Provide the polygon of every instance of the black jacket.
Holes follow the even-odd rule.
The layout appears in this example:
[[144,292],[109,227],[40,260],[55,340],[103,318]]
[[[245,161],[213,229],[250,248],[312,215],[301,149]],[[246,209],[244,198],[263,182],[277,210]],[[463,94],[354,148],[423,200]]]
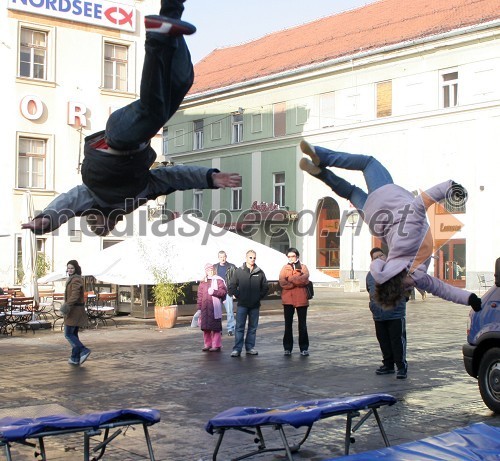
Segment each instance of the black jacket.
[[242,267],[237,268],[229,283],[229,295],[237,297],[238,305],[249,308],[256,308],[260,307],[260,300],[266,296],[269,289],[267,280],[265,274],[259,267],[255,265],[252,271],[249,270],[245,262]]
[[[232,263],[226,262],[226,264],[225,264],[227,267],[225,279],[226,285],[228,288],[231,279],[234,274],[236,270],[236,266]],[[214,270],[215,274],[219,275],[218,271],[220,266],[220,263],[216,263],[215,265],[214,263]]]

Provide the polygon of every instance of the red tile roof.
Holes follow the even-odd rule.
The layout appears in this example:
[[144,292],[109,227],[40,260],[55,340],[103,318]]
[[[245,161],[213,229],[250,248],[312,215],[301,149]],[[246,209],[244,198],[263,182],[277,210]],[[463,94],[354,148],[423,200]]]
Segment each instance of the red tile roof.
[[363,7],[320,19],[306,24],[274,33],[244,44],[215,50],[195,66],[195,82],[189,94],[200,93],[242,82],[364,51],[486,22],[500,18],[500,0],[381,0]]

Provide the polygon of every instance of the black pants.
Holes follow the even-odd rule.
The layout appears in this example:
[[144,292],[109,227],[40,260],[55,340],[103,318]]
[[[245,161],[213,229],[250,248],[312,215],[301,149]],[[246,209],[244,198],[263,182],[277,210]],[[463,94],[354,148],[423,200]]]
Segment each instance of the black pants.
[[381,321],[375,321],[376,336],[379,343],[383,358],[383,364],[389,368],[393,368],[395,363],[398,369],[407,368],[406,355],[406,331],[405,318],[397,319]]
[[307,306],[295,308],[291,305],[284,305],[284,310],[285,330],[283,340],[283,344],[284,350],[293,351],[293,319],[295,310],[297,310],[299,338],[299,345],[300,351],[308,350],[309,346],[309,342],[306,319],[307,319]]

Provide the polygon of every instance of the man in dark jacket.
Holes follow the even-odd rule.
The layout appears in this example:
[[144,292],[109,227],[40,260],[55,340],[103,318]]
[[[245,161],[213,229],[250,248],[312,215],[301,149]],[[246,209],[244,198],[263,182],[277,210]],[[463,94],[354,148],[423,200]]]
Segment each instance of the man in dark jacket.
[[[218,258],[219,262],[214,265],[214,269],[215,273],[223,279],[228,287],[231,278],[234,274],[236,267],[235,265],[227,261],[227,255],[225,251],[222,250],[218,252]],[[226,325],[228,336],[233,336],[235,329],[235,323],[233,302],[233,298],[227,293],[224,304],[226,311],[226,316],[227,320]]]
[[[256,254],[252,249],[246,252],[246,262],[239,268],[237,268],[229,283],[229,295],[235,296],[238,301],[236,317],[236,321],[235,342],[231,356],[236,357],[240,356],[244,343],[245,345],[246,353],[250,355],[257,355],[258,351],[255,349],[256,333],[258,325],[261,299],[267,295],[268,291],[268,285],[266,277],[263,271],[255,264]],[[245,327],[248,316],[248,329],[245,339]]]
[[[385,310],[375,302],[374,298],[375,294],[375,280],[369,271],[366,278],[366,287],[370,297],[369,307],[372,313],[375,325],[376,336],[379,343],[383,358],[383,364],[375,371],[377,375],[395,374],[394,365],[397,365],[397,379],[406,379],[407,375],[406,346],[406,298],[402,297],[393,310]],[[375,247],[370,252],[372,261],[380,258],[385,259],[385,255],[382,249]]]

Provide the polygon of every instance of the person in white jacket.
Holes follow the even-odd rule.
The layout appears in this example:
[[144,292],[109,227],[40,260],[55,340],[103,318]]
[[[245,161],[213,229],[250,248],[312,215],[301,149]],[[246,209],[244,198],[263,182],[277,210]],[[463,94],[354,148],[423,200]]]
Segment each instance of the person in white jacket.
[[[455,303],[472,306],[477,311],[481,309],[481,300],[476,294],[452,286],[426,273],[429,265],[433,249],[433,241],[425,211],[433,204],[446,199],[455,202],[466,201],[467,191],[460,185],[450,180],[434,186],[416,197],[410,192],[394,183],[388,170],[372,156],[336,152],[319,146],[313,146],[304,140],[300,144],[301,151],[310,158],[302,157],[298,167],[327,184],[337,195],[350,201],[357,209],[373,235],[379,238],[388,248],[387,260],[377,259],[370,264],[370,271],[376,282],[375,299],[383,307],[392,309],[403,296],[405,291],[415,287]],[[364,174],[368,193],[335,174],[329,167],[360,171]]]

